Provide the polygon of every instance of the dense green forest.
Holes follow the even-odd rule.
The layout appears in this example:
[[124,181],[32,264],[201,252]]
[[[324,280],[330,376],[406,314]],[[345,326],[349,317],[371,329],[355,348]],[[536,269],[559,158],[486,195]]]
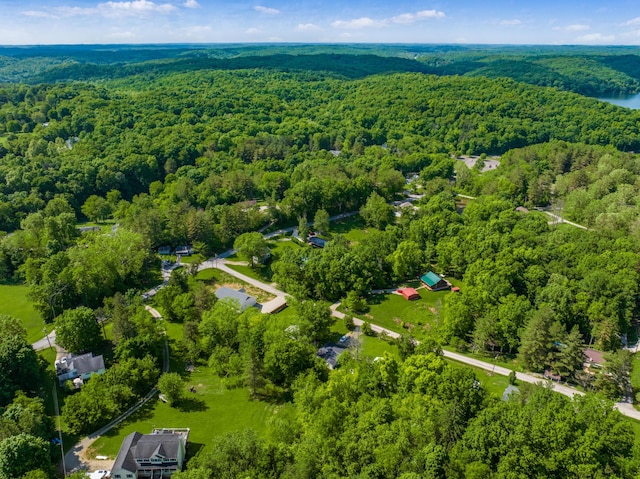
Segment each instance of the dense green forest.
[[638,92],[640,88],[639,54],[633,47],[583,47],[577,46],[537,47],[477,45],[380,45],[372,44],[332,45],[234,45],[185,45],[103,45],[0,47],[0,82],[22,82],[31,83],[86,80],[107,80],[139,73],[154,74],[190,70],[263,68],[280,71],[321,71],[348,78],[361,77],[384,72],[421,72],[444,76],[450,75],[477,76],[496,78],[504,77],[539,86],[549,86],[590,96],[600,96]]
[[[241,313],[232,303],[215,300],[207,283],[197,278],[198,261],[175,272],[153,300],[171,328],[183,331],[171,356],[211,370],[230,388],[246,387],[253,399],[293,406],[271,420],[263,436],[247,431],[217,438],[179,477],[588,477],[636,477],[640,462],[631,427],[609,401],[635,398],[629,374],[635,359],[622,345],[635,339],[640,305],[640,220],[639,113],[580,95],[635,91],[640,86],[633,49],[468,47],[444,46],[177,46],[165,47],[62,47],[4,48],[0,54],[0,186],[0,278],[6,283],[27,282],[35,309],[58,330],[58,344],[73,352],[103,351],[109,370],[76,392],[67,387],[62,415],[67,433],[90,433],[136,402],[159,380],[165,328],[146,314],[140,293],[159,283],[159,246],[191,245],[201,260],[235,247],[252,271],[290,294],[288,327],[253,308]],[[460,294],[446,294],[428,314],[435,320],[400,324],[399,357],[388,354],[373,362],[346,353],[331,373],[316,356],[317,348],[332,338],[330,304],[341,300],[348,313],[345,328],[354,328],[350,315],[365,315],[374,305],[372,291],[410,283],[429,269],[460,283]],[[53,433],[39,398],[45,371],[12,318],[1,318],[0,360],[6,365],[0,388],[0,451],[32,451],[41,463],[0,464],[0,477],[19,477],[38,467],[48,476],[55,456],[44,440]],[[514,360],[522,370],[553,375],[596,395],[570,401],[542,388],[525,388],[510,401],[500,401],[481,387],[473,371],[445,362],[441,347]],[[310,220],[328,241],[325,248],[297,247],[272,257],[267,267],[258,264],[268,245],[257,229],[297,225],[302,233]],[[353,240],[335,230],[329,215],[357,212],[361,236]],[[583,371],[583,349],[587,344],[607,353],[604,366],[594,373]],[[25,410],[38,419],[19,435]],[[543,210],[577,222],[578,226],[562,224]],[[110,325],[110,339],[103,338],[97,321]],[[457,158],[477,154],[473,168]],[[410,192],[413,207],[397,210]],[[100,231],[79,232],[79,221]],[[485,170],[484,163],[492,158],[499,166]]]

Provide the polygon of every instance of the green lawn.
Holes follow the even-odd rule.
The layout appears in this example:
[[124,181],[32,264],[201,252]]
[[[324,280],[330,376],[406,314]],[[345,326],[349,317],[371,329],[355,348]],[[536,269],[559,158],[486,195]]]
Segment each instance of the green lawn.
[[240,265],[228,264],[227,266],[235,271],[262,282],[271,283],[271,269],[266,264],[260,267],[256,266],[253,268],[244,265]]
[[449,291],[432,292],[423,288],[418,290],[421,298],[415,301],[408,301],[400,295],[394,293],[370,295],[366,298],[369,311],[364,314],[356,314],[358,318],[369,321],[372,323],[400,333],[409,331],[415,336],[419,338],[427,331],[437,327],[438,314],[444,295],[453,294]]
[[77,228],[84,227],[99,227],[102,233],[111,233],[114,223],[115,225],[115,220],[106,220],[101,222],[83,222],[77,223]]
[[[488,393],[496,396],[502,399],[502,395],[509,384],[508,377],[496,374],[492,375],[487,371],[477,368],[472,368],[478,380]],[[465,365],[466,368],[471,366]]]
[[[43,329],[46,326],[43,320],[34,308],[32,302],[27,298],[28,288],[26,285],[0,285],[0,314],[5,314],[10,315],[20,320],[27,333],[27,341],[31,343],[36,341],[44,336]],[[49,332],[51,327],[47,326]]]
[[209,445],[214,437],[233,431],[249,428],[262,432],[269,417],[293,406],[287,405],[277,405],[259,401],[250,401],[248,388],[226,389],[221,380],[206,368],[198,368],[185,380],[185,387],[195,386],[196,394],[186,392],[187,396],[181,406],[173,408],[155,398],[125,422],[96,441],[92,449],[92,455],[105,455],[114,459],[124,437],[134,431],[149,433],[155,427],[190,427],[190,444],[189,455],[193,455],[200,449]]
[[370,231],[376,229],[365,226],[366,224],[359,214],[331,223],[330,226],[330,234],[342,234],[351,242],[358,242],[367,237]]

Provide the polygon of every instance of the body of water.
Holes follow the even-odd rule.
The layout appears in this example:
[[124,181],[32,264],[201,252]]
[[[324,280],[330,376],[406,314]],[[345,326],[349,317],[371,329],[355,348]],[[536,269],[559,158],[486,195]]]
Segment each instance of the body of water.
[[640,109],[640,94],[635,94],[633,95],[620,95],[613,97],[606,97],[598,98],[598,100],[604,101],[612,104],[633,109]]

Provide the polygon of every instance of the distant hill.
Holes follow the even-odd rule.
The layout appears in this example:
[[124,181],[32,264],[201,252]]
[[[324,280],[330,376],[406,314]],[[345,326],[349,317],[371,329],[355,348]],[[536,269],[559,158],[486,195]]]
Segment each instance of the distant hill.
[[172,45],[95,45],[0,47],[0,83],[49,83],[65,81],[92,81],[121,78],[142,74],[156,75],[171,72],[204,70],[209,69],[230,70],[259,68],[286,71],[307,71],[353,79],[379,74],[407,72],[419,72],[439,75],[482,76],[493,78],[504,77],[539,86],[549,86],[590,96],[640,92],[640,49],[631,47],[460,45],[419,45],[357,44],[345,45],[291,44],[176,44]]

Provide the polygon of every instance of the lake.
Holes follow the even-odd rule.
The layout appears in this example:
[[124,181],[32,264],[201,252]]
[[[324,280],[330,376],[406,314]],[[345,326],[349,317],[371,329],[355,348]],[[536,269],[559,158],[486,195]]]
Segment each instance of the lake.
[[620,95],[612,97],[606,97],[598,98],[598,100],[604,101],[612,104],[633,109],[640,109],[640,94],[634,94],[632,95]]

